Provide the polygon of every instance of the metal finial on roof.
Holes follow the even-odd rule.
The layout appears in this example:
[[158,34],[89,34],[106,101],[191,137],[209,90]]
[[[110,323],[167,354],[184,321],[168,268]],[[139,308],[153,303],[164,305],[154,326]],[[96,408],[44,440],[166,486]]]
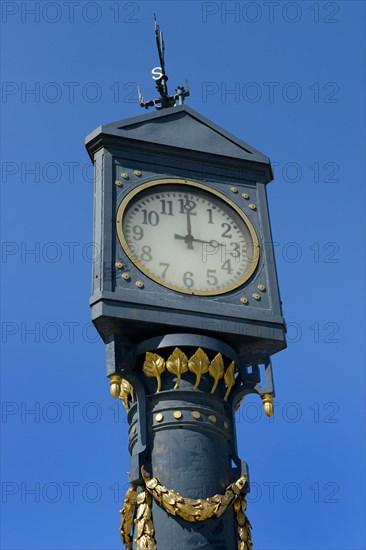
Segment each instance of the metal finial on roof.
[[186,89],[182,86],[178,86],[175,91],[176,91],[175,95],[169,95],[167,86],[168,76],[166,76],[164,55],[165,49],[162,30],[161,31],[155,15],[154,13],[155,27],[155,34],[158,51],[160,66],[152,68],[152,77],[156,84],[156,89],[159,94],[159,98],[145,102],[140,90],[138,86],[138,94],[140,106],[147,109],[152,106],[159,110],[165,108],[173,107],[178,104],[180,105],[184,103],[184,98],[190,95],[188,82],[186,79]]

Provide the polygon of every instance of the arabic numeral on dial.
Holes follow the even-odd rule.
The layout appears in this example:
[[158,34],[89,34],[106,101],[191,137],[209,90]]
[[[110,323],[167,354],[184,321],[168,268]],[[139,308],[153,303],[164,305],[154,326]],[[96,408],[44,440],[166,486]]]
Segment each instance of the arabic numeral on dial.
[[150,261],[152,260],[151,249],[152,251],[151,247],[147,246],[143,246],[142,249],[141,259],[144,261]]
[[216,274],[216,270],[210,269],[208,269],[207,272],[207,284],[213,286],[218,284],[218,279],[215,274]]
[[234,242],[233,244],[232,242],[232,250],[228,250],[226,253],[226,254],[230,254],[237,262],[240,256],[240,246],[238,242]]
[[232,234],[230,232],[232,228],[230,224],[228,223],[222,223],[221,226],[222,228],[226,228],[224,232],[222,233],[221,237],[228,238],[232,238]]
[[183,214],[188,213],[192,215],[196,215],[196,212],[193,212],[195,209],[197,205],[193,200],[189,200],[188,197],[185,199],[179,199],[180,206],[180,210],[179,212]]
[[213,224],[214,222],[213,223],[213,218],[212,209],[207,209],[209,221],[208,222],[209,224]]
[[162,215],[166,215],[173,216],[173,203],[171,200],[165,201],[167,200],[160,200],[161,206],[161,213]]
[[193,273],[191,272],[185,272],[183,276],[183,284],[189,289],[190,289],[194,286]]
[[162,268],[163,266],[163,271],[161,277],[163,278],[167,277],[166,276],[167,271],[170,266],[170,264],[162,262],[159,263],[159,264]]
[[148,212],[145,208],[143,211],[142,209],[143,217],[143,222],[141,222],[145,225],[157,226],[159,223],[159,216],[157,212],[153,211]]
[[136,225],[132,227],[133,236],[136,241],[139,241],[143,238],[144,234],[143,229],[141,226]]
[[225,271],[229,274],[232,274],[233,270],[231,266],[231,263],[229,259],[222,264],[221,269]]

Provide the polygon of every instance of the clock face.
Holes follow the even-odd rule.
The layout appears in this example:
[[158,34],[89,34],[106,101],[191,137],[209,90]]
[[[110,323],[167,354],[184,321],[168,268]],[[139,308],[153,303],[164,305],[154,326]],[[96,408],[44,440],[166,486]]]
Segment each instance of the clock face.
[[187,294],[202,295],[214,295],[226,293],[238,287],[248,280],[258,265],[259,257],[259,248],[258,239],[252,224],[242,211],[229,199],[220,193],[204,185],[186,180],[174,179],[156,180],[140,186],[127,195],[118,208],[116,221],[118,237],[122,247],[136,267],[147,276],[158,283],[170,289]]

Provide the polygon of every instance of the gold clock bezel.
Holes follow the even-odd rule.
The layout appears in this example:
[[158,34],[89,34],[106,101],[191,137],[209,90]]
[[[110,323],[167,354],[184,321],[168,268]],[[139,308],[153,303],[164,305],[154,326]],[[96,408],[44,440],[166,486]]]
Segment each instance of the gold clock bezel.
[[[244,284],[252,275],[258,266],[260,254],[260,249],[258,237],[253,225],[247,216],[235,203],[222,193],[203,184],[189,180],[172,178],[166,178],[152,180],[136,187],[122,200],[117,210],[116,219],[116,225],[117,235],[122,248],[132,262],[142,273],[155,282],[171,290],[185,294],[200,296],[211,296],[224,294],[236,289]],[[236,211],[245,224],[249,231],[252,239],[254,249],[252,262],[241,278],[227,286],[221,289],[209,290],[192,290],[179,287],[168,283],[163,279],[150,272],[132,253],[124,236],[122,228],[122,222],[124,213],[129,203],[134,197],[147,189],[167,184],[174,185],[182,185],[200,189],[205,191],[210,194],[214,195],[225,202]]]

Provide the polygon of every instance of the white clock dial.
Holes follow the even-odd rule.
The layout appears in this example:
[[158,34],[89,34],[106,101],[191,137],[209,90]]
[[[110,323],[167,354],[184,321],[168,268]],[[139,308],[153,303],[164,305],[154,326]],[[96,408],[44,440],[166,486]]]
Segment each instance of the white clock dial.
[[201,184],[184,180],[155,180],[132,191],[122,202],[117,213],[117,231],[121,245],[135,265],[146,275],[160,284],[177,291],[190,294],[203,295],[222,294],[240,286],[252,275],[258,263],[259,255],[258,239],[251,223],[234,203],[221,194]]

